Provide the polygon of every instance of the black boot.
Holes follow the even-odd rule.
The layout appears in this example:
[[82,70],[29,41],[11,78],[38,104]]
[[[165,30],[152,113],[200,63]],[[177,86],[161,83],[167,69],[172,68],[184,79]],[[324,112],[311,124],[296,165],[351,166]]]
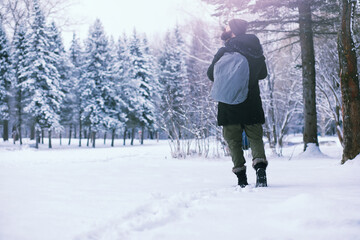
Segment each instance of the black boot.
[[254,167],[256,171],[256,187],[267,187],[267,183],[266,170],[267,164],[262,162],[258,163],[254,166]]
[[244,170],[243,170],[239,172],[235,173],[238,179],[238,184],[241,188],[245,188],[248,185],[246,173],[246,169]]

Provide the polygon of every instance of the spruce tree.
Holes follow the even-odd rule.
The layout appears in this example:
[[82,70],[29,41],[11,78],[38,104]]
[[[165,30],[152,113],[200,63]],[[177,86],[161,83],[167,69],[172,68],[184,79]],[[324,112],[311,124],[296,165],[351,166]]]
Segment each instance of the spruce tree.
[[106,130],[110,130],[112,135],[111,140],[112,138],[111,145],[113,148],[114,144],[116,130],[120,128],[125,124],[126,118],[124,110],[126,104],[121,95],[119,86],[121,83],[121,75],[122,69],[118,62],[118,46],[116,46],[114,40],[111,38],[109,42],[109,51],[107,56],[109,76],[109,80],[108,85],[110,90],[107,97],[105,100],[106,118],[105,124]]
[[12,72],[11,67],[11,61],[9,51],[9,46],[6,34],[3,28],[2,22],[0,20],[0,119],[3,123],[3,140],[8,141],[9,130],[10,110],[10,103],[9,105],[10,97],[10,92]]
[[72,107],[71,111],[73,115],[74,124],[78,126],[79,130],[79,147],[81,147],[82,143],[83,122],[81,118],[83,114],[83,110],[81,100],[81,79],[83,75],[83,66],[84,62],[83,55],[83,51],[78,38],[74,32],[73,37],[69,51],[69,56],[71,64],[70,79],[72,86],[69,91],[69,95],[72,99]]
[[128,40],[126,35],[124,33],[123,37],[118,39],[116,50],[117,54],[116,58],[116,62],[114,66],[114,70],[116,82],[116,91],[119,98],[119,102],[121,102],[118,107],[119,107],[121,115],[119,114],[120,120],[123,124],[124,129],[123,136],[124,138],[123,145],[125,145],[128,128],[132,126],[130,126],[131,121],[129,119],[130,114],[133,110],[132,105],[132,93],[136,91],[135,87],[132,83],[130,75],[130,66],[131,66],[130,62],[129,45]]
[[71,91],[73,86],[71,79],[71,63],[65,50],[63,43],[61,34],[56,25],[53,21],[48,28],[49,38],[49,50],[56,55],[56,62],[53,63],[58,71],[60,79],[60,90],[64,95],[63,101],[61,105],[60,116],[60,121],[62,126],[69,126],[69,145],[71,142],[71,137],[74,123],[74,119],[73,106],[75,104],[75,100],[74,96]]
[[15,82],[14,86],[16,95],[15,99],[16,109],[16,125],[19,136],[20,144],[22,144],[22,129],[23,125],[27,119],[23,109],[24,107],[24,99],[26,98],[26,94],[23,88],[24,87],[22,83],[26,80],[26,76],[25,71],[27,68],[26,56],[27,56],[30,46],[27,37],[27,30],[25,24],[20,24],[17,29],[17,32],[15,32],[13,42],[12,44],[13,48],[12,60],[15,78],[14,80]]
[[[146,39],[141,40],[134,29],[133,35],[130,41],[129,48],[129,65],[130,63],[128,74],[129,79],[134,87],[133,95],[130,99],[133,110],[130,114],[130,118],[133,122],[132,121],[133,128],[138,125],[141,127],[142,135],[144,132],[145,127],[152,128],[155,121],[155,109],[154,104],[152,98],[153,92],[153,84],[155,75],[153,70],[152,61],[150,57],[150,51],[148,46],[144,45],[148,43]],[[143,135],[141,138],[141,143],[143,143]]]
[[[50,50],[49,33],[47,29],[44,15],[40,8],[38,0],[34,0],[33,4],[33,17],[32,28],[28,38],[30,42],[30,47],[29,51],[26,55],[26,67],[20,77],[26,79],[21,84],[26,95],[25,106],[24,110],[32,116],[36,125],[36,131],[37,135],[36,140],[36,145],[37,149],[40,137],[40,132],[46,128],[48,129],[50,135],[52,129],[59,130],[61,129],[59,113],[63,97],[63,94],[60,89],[60,76],[57,69],[56,64],[58,61],[58,56]],[[49,141],[49,147],[51,147],[51,143]]]
[[91,133],[93,143],[93,147],[95,147],[95,137],[97,132],[105,130],[108,120],[107,105],[108,101],[113,95],[114,88],[113,90],[110,79],[111,75],[109,68],[108,56],[109,56],[108,40],[106,36],[101,22],[97,19],[89,31],[89,35],[86,41],[86,47],[84,55],[85,59],[84,66],[84,73],[81,79],[80,88],[82,92],[81,97],[81,103],[84,110],[83,117],[84,123],[88,126]]

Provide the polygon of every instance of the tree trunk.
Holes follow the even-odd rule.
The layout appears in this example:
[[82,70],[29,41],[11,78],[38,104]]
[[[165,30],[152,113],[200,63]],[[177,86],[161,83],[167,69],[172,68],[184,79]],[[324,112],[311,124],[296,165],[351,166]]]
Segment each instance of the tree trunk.
[[96,132],[92,132],[92,147],[95,148]]
[[311,8],[310,4],[310,0],[299,0],[298,3],[299,16],[300,38],[302,65],[303,87],[304,116],[304,131],[303,135],[304,147],[305,152],[309,144],[313,143],[318,146],[317,129],[316,97],[315,86],[316,79],[315,72],[315,65],[314,48],[312,27]]
[[3,139],[4,141],[8,141],[9,139],[9,122],[8,120],[4,120],[3,123]]
[[50,129],[48,132],[49,148],[52,148],[52,141],[51,143],[52,132]]
[[106,145],[107,132],[105,132],[104,135],[104,145]]
[[34,140],[36,138],[35,134],[36,136],[35,125],[34,123],[30,128],[30,140]]
[[70,125],[69,134],[69,140],[68,145],[71,145],[72,131],[72,124]]
[[111,147],[114,147],[115,131],[115,129],[112,129],[112,136]]
[[62,144],[62,135],[61,131],[59,135],[60,141],[60,147]]
[[35,136],[36,140],[36,143],[35,148],[38,149],[39,148],[40,138],[40,131],[38,130],[36,130]]
[[356,1],[342,0],[342,6],[341,25],[338,37],[338,47],[340,67],[340,75],[342,99],[343,130],[343,140],[344,146],[342,159],[342,163],[344,163],[348,160],[354,158],[360,154],[360,102],[359,81],[357,67],[357,60],[353,38],[352,26],[354,19],[353,20],[356,5]]
[[133,145],[135,136],[135,128],[132,128],[131,133],[131,145]]
[[18,135],[20,143],[21,146],[23,144],[22,139],[22,117],[20,113],[19,116],[18,123],[17,127]]
[[79,120],[79,147],[83,146],[82,145],[81,140],[82,142],[82,123],[80,118]]
[[44,144],[44,129],[41,129],[41,143]]
[[125,128],[123,138],[123,144],[125,147],[126,143],[126,138],[127,132],[127,128]]
[[87,132],[89,133],[85,132],[85,136],[87,137],[87,147],[89,147],[90,137],[91,128],[89,128],[89,132]]
[[21,125],[23,124],[19,123],[18,128],[19,133],[18,131],[20,144],[21,146],[23,144],[22,137],[22,132]]
[[140,140],[142,146],[144,142],[144,127],[142,127],[141,134],[141,142]]

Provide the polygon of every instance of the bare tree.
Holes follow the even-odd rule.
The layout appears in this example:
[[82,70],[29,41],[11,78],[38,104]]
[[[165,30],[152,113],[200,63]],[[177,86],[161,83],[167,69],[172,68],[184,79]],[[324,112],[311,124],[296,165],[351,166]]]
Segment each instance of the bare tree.
[[339,64],[338,53],[336,47],[336,41],[332,38],[321,38],[317,40],[322,42],[321,47],[317,47],[317,70],[317,89],[319,93],[317,97],[318,104],[318,108],[321,122],[320,127],[323,133],[334,127],[337,135],[341,144],[343,144],[342,122],[341,109],[341,97],[340,80],[338,75],[339,71]]
[[[0,3],[0,18],[8,31],[12,34],[15,33],[20,23],[24,22],[30,24],[30,18],[33,1],[31,0],[2,0]],[[63,27],[75,24],[78,24],[74,20],[69,18],[67,15],[67,10],[72,6],[77,3],[77,0],[41,0],[40,3],[41,7],[43,10],[45,17],[51,21],[55,21],[59,27]]]

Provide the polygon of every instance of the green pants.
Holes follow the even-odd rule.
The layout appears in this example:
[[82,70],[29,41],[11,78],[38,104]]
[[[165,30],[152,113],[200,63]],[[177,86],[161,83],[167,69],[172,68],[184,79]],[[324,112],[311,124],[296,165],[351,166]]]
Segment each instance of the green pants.
[[252,154],[253,160],[253,166],[259,162],[263,162],[267,164],[266,156],[265,155],[264,144],[262,139],[263,135],[262,124],[246,125],[236,124],[238,125],[231,125],[223,126],[223,135],[229,147],[233,163],[234,163],[233,172],[236,173],[245,169],[247,169],[245,165],[246,161],[243,155],[242,142],[242,134],[244,130],[250,142],[250,146]]

